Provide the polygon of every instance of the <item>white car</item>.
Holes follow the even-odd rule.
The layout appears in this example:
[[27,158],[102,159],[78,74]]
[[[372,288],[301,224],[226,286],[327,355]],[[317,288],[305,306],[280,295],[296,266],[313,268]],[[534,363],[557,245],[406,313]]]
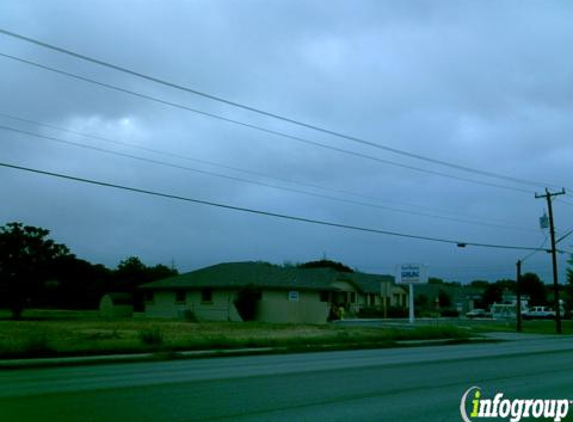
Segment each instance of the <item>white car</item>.
[[484,318],[489,316],[487,312],[483,309],[473,309],[473,310],[467,313],[466,312],[466,317],[469,318]]
[[556,312],[548,307],[542,306],[534,306],[527,311],[521,314],[524,319],[554,319],[556,316]]

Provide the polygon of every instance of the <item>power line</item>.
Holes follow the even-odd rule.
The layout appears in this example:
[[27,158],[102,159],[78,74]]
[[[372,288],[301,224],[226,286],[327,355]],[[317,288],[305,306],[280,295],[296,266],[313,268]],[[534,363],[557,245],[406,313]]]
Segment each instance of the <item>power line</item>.
[[477,180],[409,165],[384,159],[342,148],[332,146],[267,128],[214,114],[162,99],[96,80],[51,67],[35,62],[4,53],[0,53],[0,57],[6,58],[68,77],[86,82],[102,87],[124,93],[161,104],[195,113],[207,117],[248,128],[317,147],[393,166],[466,182],[485,186],[498,188],[520,192],[530,195],[532,191],[520,188],[481,181]]
[[[573,203],[570,202],[566,200],[560,199],[555,199],[556,201],[557,202],[573,207]],[[568,193],[567,195],[569,195]]]
[[77,182],[111,188],[143,194],[199,204],[218,208],[293,221],[357,231],[404,238],[422,240],[441,243],[488,248],[519,250],[537,250],[537,248],[510,245],[506,245],[470,242],[462,242],[455,240],[424,236],[358,226],[332,222],[321,220],[266,211],[203,200],[155,191],[143,189],[69,175],[0,162],[0,167],[8,168]]
[[[401,205],[441,213],[447,213],[453,215],[459,214],[450,210],[434,209],[430,207],[422,207],[422,206],[384,199],[367,195],[363,195],[352,191],[339,189],[334,189],[314,184],[286,179],[259,172],[213,162],[175,153],[142,146],[136,144],[112,139],[65,128],[56,125],[43,123],[36,121],[15,116],[0,112],[0,116],[24,123],[32,124],[53,129],[64,132],[82,136],[112,144],[124,146],[164,156],[173,157],[234,171],[266,178],[310,188],[342,194],[350,195],[362,198],[379,201],[391,202]],[[452,221],[468,222],[495,226],[505,228],[512,228],[530,231],[534,230],[524,227],[515,226],[510,223],[503,221],[491,219],[481,219],[471,218],[471,220],[457,218]],[[439,215],[423,213],[416,214],[421,215],[439,218],[448,218]],[[17,130],[33,136],[43,137],[43,135]],[[409,212],[406,210],[396,210],[400,212]],[[9,130],[15,130],[12,128],[6,128]]]
[[547,235],[544,235],[544,240],[539,247],[539,249],[531,252],[520,259],[517,261],[521,261],[522,262],[528,259],[534,255],[538,252],[544,249],[541,249],[544,247],[548,240],[548,239]]
[[27,42],[79,59],[124,73],[168,87],[196,95],[234,107],[309,129],[330,135],[339,138],[396,154],[444,166],[463,171],[521,184],[540,187],[552,185],[513,177],[501,174],[468,167],[391,147],[364,139],[298,120],[224,98],[207,93],[156,77],[101,60],[30,37],[0,28],[0,33]]
[[90,150],[131,159],[157,165],[193,172],[199,174],[227,179],[233,181],[261,186],[285,191],[349,204],[374,208],[388,211],[433,218],[462,223],[501,228],[507,229],[533,231],[533,230],[516,226],[508,226],[504,225],[443,216],[401,209],[370,203],[358,201],[296,189],[271,184],[257,181],[189,167],[143,157],[79,143],[23,130],[2,125],[0,125],[0,130],[10,131],[16,133],[47,140],[61,144]]

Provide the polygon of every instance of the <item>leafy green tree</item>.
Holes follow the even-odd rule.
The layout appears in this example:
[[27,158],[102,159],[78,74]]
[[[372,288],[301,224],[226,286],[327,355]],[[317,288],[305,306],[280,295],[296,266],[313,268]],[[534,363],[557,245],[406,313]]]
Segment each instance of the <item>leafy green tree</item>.
[[485,289],[491,284],[488,281],[484,280],[475,280],[470,283],[470,284],[471,287]]
[[547,305],[547,291],[545,286],[537,274],[533,273],[527,273],[521,276],[521,282],[520,286],[522,295],[526,295],[530,298],[529,302],[531,306],[542,305]]
[[162,279],[167,278],[178,275],[178,271],[175,269],[162,264],[158,264],[153,267],[147,267],[148,278],[149,282]]
[[499,284],[495,283],[496,284],[489,284],[486,288],[482,296],[482,300],[481,304],[482,304],[484,308],[488,308],[494,303],[501,303],[503,295],[503,288]]
[[16,222],[12,222],[0,227],[0,287],[5,299],[5,303],[11,310],[13,319],[20,319],[26,303],[39,298],[45,290],[45,282],[52,276],[54,263],[58,258],[69,255],[69,250],[65,245],[56,243],[48,238],[49,230]]
[[331,268],[335,270],[341,272],[352,273],[355,271],[349,267],[342,263],[326,259],[316,261],[311,261],[298,265],[299,268]]
[[45,297],[45,305],[66,309],[94,309],[98,307],[101,297],[112,289],[112,274],[110,270],[101,264],[94,265],[87,261],[79,259],[72,255],[68,255],[57,258],[54,263],[53,280],[50,280]]
[[242,288],[238,291],[236,300],[234,302],[236,308],[243,321],[252,321],[256,319],[257,304],[261,297],[261,292],[253,286],[249,285]]
[[148,268],[137,256],[131,256],[119,262],[120,263],[114,273],[115,283],[115,289],[119,291],[133,292],[136,287],[149,281],[148,274]]
[[434,277],[429,277],[428,282],[428,284],[438,285],[442,285],[445,284],[444,280],[440,278]]
[[440,308],[447,308],[451,306],[451,299],[449,295],[445,290],[441,289],[440,289],[438,293],[438,299]]
[[115,289],[119,291],[133,292],[137,286],[150,282],[173,276],[178,274],[178,271],[161,264],[151,267],[146,266],[137,256],[130,256],[120,262],[114,273],[114,276],[116,280]]
[[415,297],[415,304],[416,308],[427,308],[429,305],[429,299],[427,295],[425,294],[420,294]]

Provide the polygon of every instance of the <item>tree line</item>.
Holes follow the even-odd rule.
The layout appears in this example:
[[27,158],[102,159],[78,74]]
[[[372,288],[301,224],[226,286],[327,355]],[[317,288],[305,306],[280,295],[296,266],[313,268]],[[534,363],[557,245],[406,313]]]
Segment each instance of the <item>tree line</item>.
[[138,257],[132,256],[122,260],[114,270],[100,264],[93,264],[74,255],[66,245],[57,243],[49,237],[49,230],[16,222],[12,222],[0,227],[0,308],[10,309],[14,319],[20,319],[25,308],[48,307],[64,309],[96,309],[102,296],[109,292],[122,292],[134,294],[136,307],[141,304],[136,287],[142,284],[178,274],[177,270],[162,264],[147,266]]
[[[142,310],[142,299],[137,289],[139,285],[179,274],[177,270],[162,264],[147,266],[138,257],[132,256],[121,261],[116,269],[110,269],[100,264],[93,264],[74,255],[66,245],[57,243],[49,237],[49,230],[16,222],[12,222],[0,227],[0,308],[10,309],[14,318],[20,318],[24,309],[32,307],[50,307],[64,309],[96,309],[102,296],[110,292],[123,292],[133,294],[136,310]],[[468,285],[483,290],[480,306],[486,308],[493,303],[501,303],[504,293],[516,291],[516,280],[499,280],[493,283],[483,280],[475,280]],[[534,273],[527,273],[522,276],[521,285],[522,294],[529,297],[531,306],[550,304],[551,289]],[[343,272],[355,272],[352,268],[339,262],[323,259],[297,265],[302,268],[330,268]],[[567,272],[568,285],[562,288],[567,291],[565,297],[569,310],[573,308],[573,260],[571,258]],[[451,306],[451,299],[444,290],[437,296],[441,307]],[[438,278],[430,278],[429,284],[461,286],[461,283],[453,282],[448,283]]]

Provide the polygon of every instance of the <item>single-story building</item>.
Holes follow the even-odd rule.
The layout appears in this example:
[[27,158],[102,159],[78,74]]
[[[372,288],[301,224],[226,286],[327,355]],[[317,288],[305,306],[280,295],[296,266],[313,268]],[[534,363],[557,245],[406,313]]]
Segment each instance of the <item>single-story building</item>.
[[342,307],[351,312],[356,312],[362,307],[381,303],[381,282],[391,282],[381,276],[366,275],[359,273],[342,273],[329,268],[314,268],[308,269],[291,266],[280,266],[262,262],[239,262],[235,263],[223,263],[139,286],[144,293],[146,316],[153,317],[183,318],[188,314],[199,320],[222,321],[242,321],[235,304],[239,292],[248,287],[259,291],[259,299],[256,305],[256,320],[265,322],[286,323],[326,323],[331,309]]
[[381,309],[384,306],[398,308],[402,308],[407,307],[408,301],[408,294],[403,287],[395,285],[394,277],[390,275],[381,275],[356,272],[348,275],[360,288],[363,292],[356,307],[356,311],[362,308],[377,308]]

